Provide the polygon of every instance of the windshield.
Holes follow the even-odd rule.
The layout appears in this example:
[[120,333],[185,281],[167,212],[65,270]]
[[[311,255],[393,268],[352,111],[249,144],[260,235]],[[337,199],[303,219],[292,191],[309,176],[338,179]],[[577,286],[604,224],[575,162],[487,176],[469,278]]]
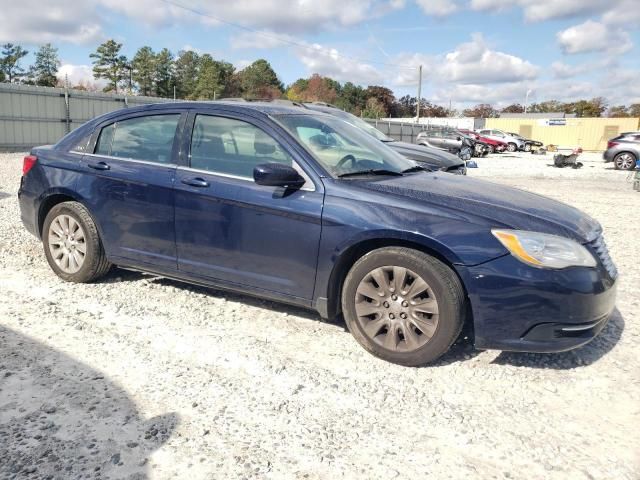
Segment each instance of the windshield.
[[359,172],[368,173],[379,171],[394,173],[400,173],[416,166],[417,163],[402,156],[369,134],[347,122],[335,117],[326,115],[278,115],[277,119],[316,159],[332,176],[336,177]]

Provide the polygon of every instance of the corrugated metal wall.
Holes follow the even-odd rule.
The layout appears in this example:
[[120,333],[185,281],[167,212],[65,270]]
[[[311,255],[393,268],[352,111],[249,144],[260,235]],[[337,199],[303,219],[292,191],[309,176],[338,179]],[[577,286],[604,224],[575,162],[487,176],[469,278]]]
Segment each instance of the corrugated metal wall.
[[505,131],[518,133],[526,137],[543,142],[546,145],[553,144],[564,148],[580,146],[585,150],[592,151],[602,151],[606,149],[607,141],[623,132],[636,131],[640,129],[640,118],[574,118],[552,119],[502,118],[487,118],[485,128],[493,128]]
[[424,124],[409,123],[394,121],[386,119],[382,119],[378,120],[374,119],[363,119],[374,126],[383,133],[396,140],[405,142],[414,143],[418,133],[426,129],[428,125]]
[[34,146],[55,143],[68,132],[78,127],[87,121],[99,115],[130,106],[171,101],[159,98],[117,95],[54,88],[8,84],[0,84],[0,151],[26,151]]

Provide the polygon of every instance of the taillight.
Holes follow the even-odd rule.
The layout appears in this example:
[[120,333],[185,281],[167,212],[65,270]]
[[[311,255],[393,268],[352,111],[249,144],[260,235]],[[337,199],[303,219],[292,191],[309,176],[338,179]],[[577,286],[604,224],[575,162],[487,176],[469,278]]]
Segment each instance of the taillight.
[[22,173],[24,177],[33,167],[36,163],[37,161],[37,157],[33,155],[29,155],[24,157],[23,162],[23,166]]
[[613,148],[614,147],[618,145],[618,142],[608,141],[607,145],[607,149]]

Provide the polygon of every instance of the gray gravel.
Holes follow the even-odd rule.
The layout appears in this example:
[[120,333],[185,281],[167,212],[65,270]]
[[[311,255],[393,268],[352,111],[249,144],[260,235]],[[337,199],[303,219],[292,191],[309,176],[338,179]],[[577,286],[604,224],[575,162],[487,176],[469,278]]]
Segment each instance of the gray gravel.
[[543,159],[522,158],[522,168],[512,169],[518,158],[481,159],[481,168],[471,173],[568,201],[600,220],[621,273],[618,309],[602,335],[583,349],[554,355],[476,352],[463,340],[436,365],[422,369],[401,368],[373,358],[355,343],[342,325],[323,322],[314,313],[238,295],[186,285],[152,276],[116,270],[99,284],[74,285],[61,282],[48,268],[40,244],[22,228],[16,199],[22,155],[0,153],[0,478],[159,478],[282,479],[461,478],[640,479],[640,415],[639,304],[640,264],[638,254],[640,193],[633,193],[624,173],[611,171],[595,159],[581,171],[554,174]]

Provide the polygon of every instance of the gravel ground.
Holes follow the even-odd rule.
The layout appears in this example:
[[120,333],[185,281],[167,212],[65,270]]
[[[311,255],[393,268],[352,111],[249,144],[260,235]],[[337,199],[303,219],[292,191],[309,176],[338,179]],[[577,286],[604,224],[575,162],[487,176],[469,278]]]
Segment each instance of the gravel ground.
[[373,358],[355,343],[342,325],[323,322],[314,313],[238,295],[186,285],[151,276],[115,270],[103,282],[86,286],[62,283],[48,268],[40,244],[21,227],[16,199],[22,155],[0,154],[0,478],[99,478],[286,479],[458,478],[640,479],[640,419],[639,301],[640,263],[637,256],[639,194],[633,191],[625,173],[611,170],[594,155],[583,155],[583,170],[559,170],[546,166],[552,159],[522,154],[483,159],[471,174],[544,194],[577,206],[600,220],[620,272],[618,309],[602,334],[589,345],[568,353],[550,355],[477,352],[463,340],[435,366],[418,369],[398,367]]

